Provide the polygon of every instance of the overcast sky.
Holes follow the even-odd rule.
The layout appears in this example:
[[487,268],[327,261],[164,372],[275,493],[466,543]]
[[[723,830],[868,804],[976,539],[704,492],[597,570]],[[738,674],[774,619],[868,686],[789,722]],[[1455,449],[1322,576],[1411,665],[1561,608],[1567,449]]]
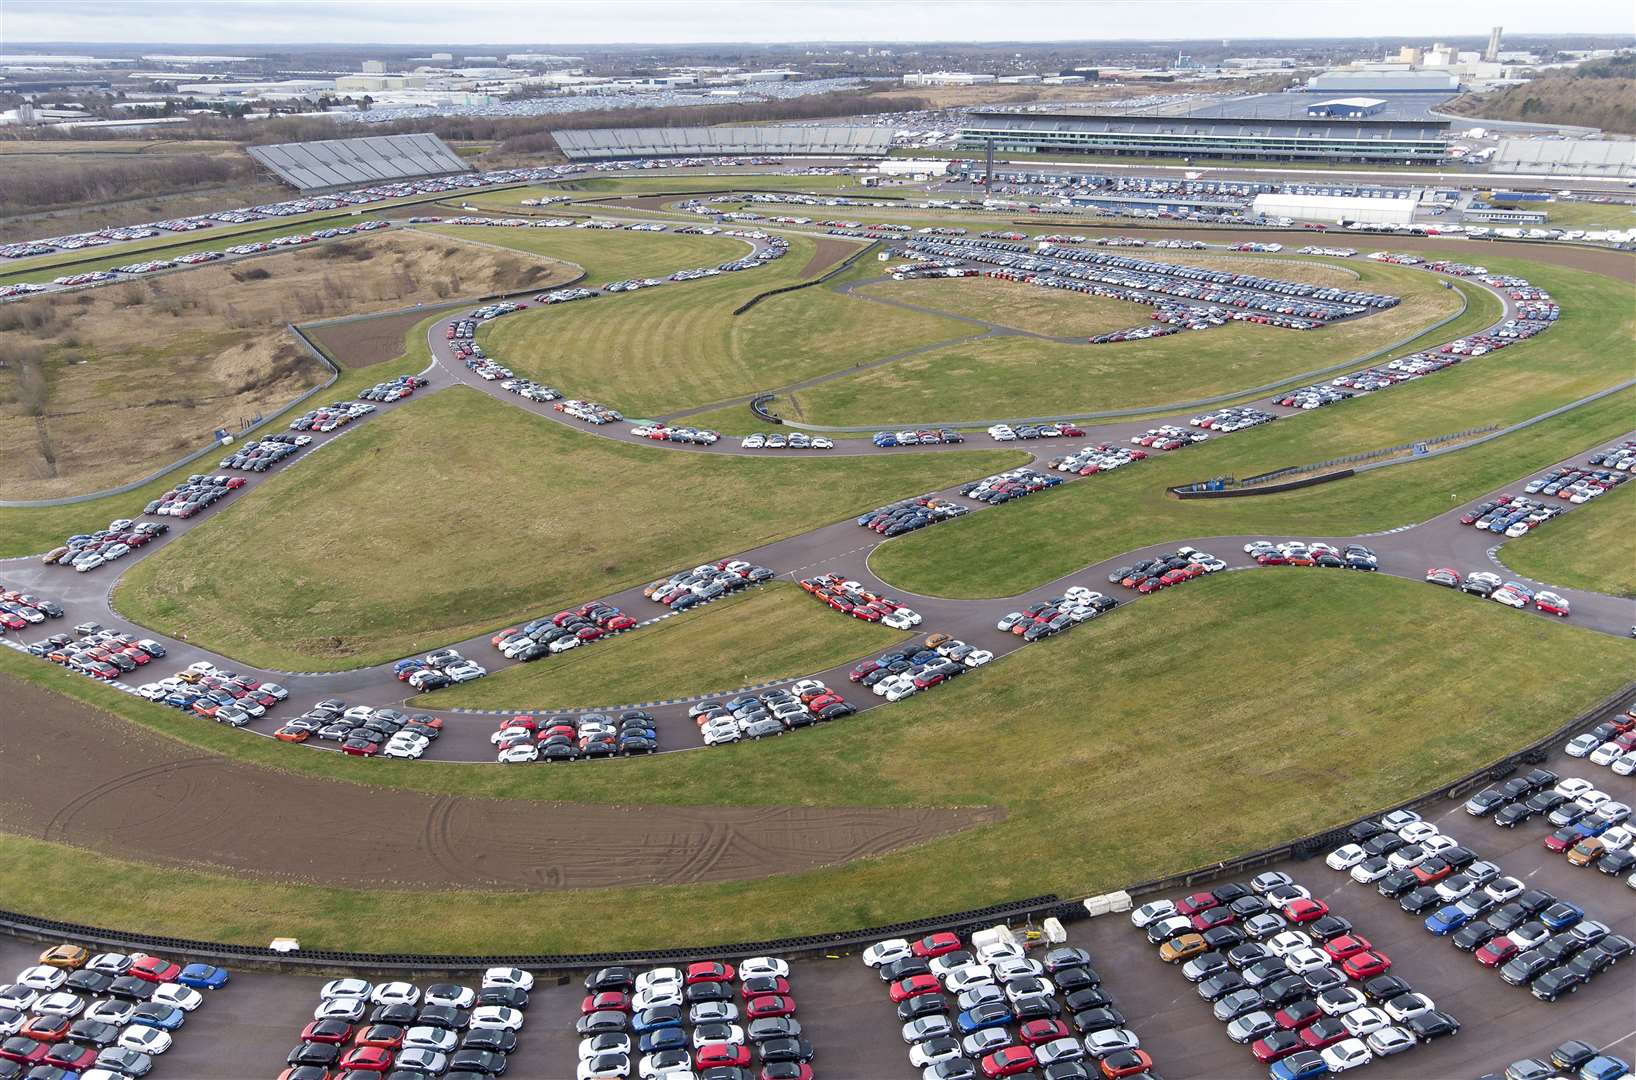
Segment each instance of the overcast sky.
[[1636,33],[1636,7],[1628,0],[1573,0],[1567,4],[1527,0],[1097,0],[582,0],[573,3],[497,0],[0,0],[0,51],[15,52],[23,42],[228,44],[307,43],[538,46],[607,43],[1122,40],[1484,35],[1496,23],[1515,33]]

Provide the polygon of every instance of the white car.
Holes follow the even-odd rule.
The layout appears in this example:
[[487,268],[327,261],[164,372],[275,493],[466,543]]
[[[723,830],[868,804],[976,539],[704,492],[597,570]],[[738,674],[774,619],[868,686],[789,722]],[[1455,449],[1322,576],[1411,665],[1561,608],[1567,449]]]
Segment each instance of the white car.
[[37,991],[50,992],[58,989],[66,982],[67,972],[59,968],[45,965],[37,965],[24,968],[18,974],[16,983]]
[[172,692],[174,688],[158,683],[146,683],[137,688],[138,695],[149,701],[159,701]]
[[401,732],[392,736],[382,748],[381,755],[387,757],[409,759],[419,759],[430,746],[430,740],[423,736],[405,732]]
[[984,961],[1001,983],[1010,983],[1015,980],[1031,978],[1043,978],[1045,968],[1039,961],[1016,955],[998,955],[990,952]]
[[1636,831],[1627,826],[1619,825],[1607,829],[1599,837],[1603,844],[1605,849],[1609,851],[1619,851],[1629,849],[1636,840]]
[[454,1032],[440,1027],[425,1025],[409,1027],[404,1034],[404,1048],[409,1049],[417,1049],[443,1053],[451,1051],[458,1045],[459,1038]]
[[1297,930],[1286,930],[1271,937],[1266,944],[1268,951],[1275,957],[1284,958],[1301,951],[1314,949],[1312,939],[1306,932]]
[[900,610],[884,615],[880,619],[881,624],[897,630],[910,630],[915,624]]
[[977,963],[968,963],[947,972],[943,979],[943,987],[946,992],[958,995],[976,986],[983,985],[993,985],[996,981],[995,974],[985,965]]
[[1130,915],[1131,924],[1138,928],[1145,928],[1150,924],[1158,920],[1176,916],[1176,909],[1174,903],[1168,900],[1161,900],[1142,905],[1134,909]]
[[1488,884],[1483,890],[1485,894],[1497,904],[1504,904],[1520,895],[1525,891],[1526,887],[1522,881],[1514,877],[1508,876],[1501,876]]
[[117,1045],[124,1048],[153,1056],[161,1055],[170,1048],[173,1040],[169,1033],[161,1029],[142,1024],[132,1024],[123,1029],[117,1040]]
[[627,1080],[631,1072],[631,1061],[628,1053],[605,1053],[589,1058],[582,1058],[576,1072],[576,1080]]
[[1594,790],[1594,785],[1589,781],[1579,777],[1569,777],[1560,781],[1556,786],[1555,791],[1570,800],[1575,800],[1587,792]]
[[462,683],[470,681],[486,676],[488,670],[480,665],[470,661],[454,664],[444,670],[444,674],[456,683]]
[[1327,991],[1319,996],[1317,1003],[1321,1011],[1327,1016],[1340,1017],[1351,1011],[1367,1006],[1368,1002],[1362,991],[1354,987],[1339,987],[1334,991]]
[[524,1018],[522,1012],[516,1009],[502,1006],[480,1006],[471,1013],[470,1027],[474,1029],[484,1028],[517,1031],[523,1026]]
[[498,729],[490,735],[491,745],[497,745],[515,738],[533,738],[534,734],[528,727],[512,726]]
[[906,677],[901,677],[898,681],[888,688],[883,696],[889,702],[896,702],[913,695],[919,691],[912,678]]
[[508,967],[488,968],[483,974],[480,985],[484,989],[500,987],[521,989],[527,991],[534,987],[534,978],[530,973],[521,969]]
[[603,1054],[628,1054],[632,1045],[630,1035],[618,1033],[607,1033],[582,1039],[578,1045],[578,1056],[581,1061]]
[[1403,828],[1398,830],[1398,835],[1407,844],[1421,843],[1430,837],[1438,835],[1439,830],[1429,822],[1417,821],[1406,824]]
[[683,976],[680,970],[674,967],[661,967],[649,970],[638,975],[635,981],[635,987],[638,991],[658,987],[665,987],[672,988],[679,992],[683,984]]
[[949,1036],[953,1030],[950,1020],[946,1016],[934,1014],[914,1019],[902,1025],[901,1032],[904,1043],[915,1044],[934,1038]]
[[112,999],[104,999],[93,1003],[84,1015],[86,1019],[119,1027],[124,1026],[135,1012],[135,1002]]
[[381,1005],[406,1004],[412,1006],[418,1005],[421,997],[420,990],[411,983],[399,981],[377,985],[369,996],[372,1004]]
[[967,655],[963,662],[967,668],[977,668],[991,661],[995,655],[990,651],[978,649]]
[[364,980],[352,978],[345,978],[328,981],[320,990],[320,997],[324,999],[339,998],[368,998],[374,989],[372,984]]
[[1601,744],[1587,756],[1590,763],[1600,766],[1610,766],[1622,753],[1621,747],[1617,743],[1610,741]]
[[17,1035],[25,1024],[31,1018],[20,1010],[8,1010],[0,1013],[0,1038],[7,1038]]
[[787,978],[790,971],[789,963],[781,959],[770,957],[753,957],[741,961],[738,967],[738,974],[741,980],[762,977]]
[[1568,756],[1576,758],[1583,758],[1602,745],[1601,741],[1594,735],[1587,733],[1575,737],[1564,747],[1564,751]]
[[1366,860],[1351,868],[1349,875],[1352,880],[1360,884],[1371,884],[1383,878],[1394,869],[1388,858]]
[[203,997],[196,989],[175,983],[162,983],[156,985],[151,1001],[177,1008],[185,1012],[191,1012],[203,1004]]
[[1322,1058],[1325,1065],[1331,1073],[1338,1073],[1369,1064],[1374,1056],[1361,1038],[1348,1038],[1322,1050]]
[[1390,1026],[1392,1018],[1379,1008],[1371,1007],[1365,1007],[1352,1010],[1341,1017],[1341,1021],[1350,1036],[1360,1038],[1382,1028]]
[[1140,1040],[1133,1031],[1123,1028],[1113,1028],[1095,1032],[1085,1037],[1085,1048],[1088,1054],[1097,1058],[1103,1058],[1120,1051],[1140,1049]]
[[1636,772],[1636,750],[1622,754],[1610,764],[1610,769],[1615,775],[1628,776]]
[[679,1006],[682,1002],[682,988],[678,985],[665,983],[638,990],[634,995],[631,1002],[633,1012],[645,1009],[666,1006]]
[[909,942],[905,939],[898,938],[879,942],[866,948],[862,955],[863,962],[869,967],[874,968],[903,959],[912,954]]
[[1490,594],[1489,599],[1497,603],[1517,609],[1523,609],[1528,606],[1529,598],[1524,594],[1503,585]]
[[1374,1032],[1365,1039],[1367,1047],[1375,1057],[1383,1057],[1400,1053],[1413,1048],[1416,1044],[1415,1038],[1408,1032],[1396,1026],[1388,1026]]
[[537,747],[531,744],[523,744],[509,747],[499,752],[497,756],[497,762],[508,764],[533,762],[538,760],[538,752]]
[[86,1002],[76,994],[58,991],[46,994],[37,1000],[31,1008],[34,1013],[45,1016],[77,1017],[85,1008]]
[[354,1024],[363,1017],[368,1007],[367,999],[362,997],[325,998],[314,1011],[313,1016],[314,1020],[333,1019],[340,1019]]
[[[1431,1012],[1435,1007],[1433,1000],[1421,993],[1412,992],[1397,995],[1385,1004],[1385,1012],[1392,1023],[1402,1023],[1416,1016]],[[1345,1023],[1347,1018],[1342,1018]],[[1354,1010],[1360,1012],[1365,1010]]]
[[922,1042],[911,1047],[909,1053],[909,1063],[915,1068],[925,1070],[944,1062],[963,1056],[961,1045],[951,1039],[945,1042]]
[[423,996],[423,1004],[430,1006],[440,1006],[457,1009],[470,1009],[475,1005],[478,993],[469,987],[450,984],[438,984],[427,988]]
[[1362,861],[1367,855],[1360,844],[1346,844],[1326,855],[1325,863],[1333,870],[1342,871],[1348,870]]
[[1330,966],[1333,960],[1326,952],[1313,948],[1295,949],[1283,957],[1285,963],[1293,974],[1301,975]]
[[707,723],[701,730],[703,741],[706,746],[710,746],[739,741],[742,737],[742,733],[735,721],[728,717],[724,717]]

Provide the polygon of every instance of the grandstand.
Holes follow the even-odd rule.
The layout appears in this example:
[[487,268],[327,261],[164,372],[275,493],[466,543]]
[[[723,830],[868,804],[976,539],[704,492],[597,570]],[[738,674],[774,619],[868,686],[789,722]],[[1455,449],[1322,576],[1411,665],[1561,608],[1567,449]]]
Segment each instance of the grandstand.
[[974,111],[960,133],[958,146],[966,150],[983,150],[991,139],[996,153],[1073,153],[1265,160],[1400,163],[1439,163],[1445,158],[1448,121],[1403,119],[1315,120],[1190,114],[1181,116],[1014,113],[999,111]]
[[1636,144],[1628,141],[1503,139],[1489,166],[1490,173],[1602,177],[1636,177]]
[[559,147],[570,160],[594,160],[731,155],[885,157],[890,148],[891,131],[885,128],[818,126],[766,126],[585,129],[551,132]]
[[435,135],[423,133],[255,146],[247,148],[252,157],[277,175],[280,180],[307,193],[386,182],[439,176],[471,171],[471,167]]

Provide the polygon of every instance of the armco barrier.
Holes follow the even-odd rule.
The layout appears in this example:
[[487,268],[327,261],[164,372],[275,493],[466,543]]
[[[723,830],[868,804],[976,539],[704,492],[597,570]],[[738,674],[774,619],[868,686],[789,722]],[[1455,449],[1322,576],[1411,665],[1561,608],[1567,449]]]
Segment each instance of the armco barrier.
[[1277,484],[1265,484],[1255,487],[1226,487],[1219,489],[1193,489],[1186,485],[1167,488],[1167,494],[1176,499],[1211,499],[1245,497],[1272,494],[1312,486],[1353,476],[1355,470],[1345,469],[1333,473],[1323,474]]
[[818,277],[807,281],[766,291],[755,295],[732,311],[733,316],[741,315],[766,299],[776,295],[792,292],[822,284],[851,268],[857,261],[876,247],[878,242],[865,246]]
[[782,418],[768,411],[767,405],[776,398],[774,394],[760,394],[750,400],[749,405],[752,412],[759,418],[768,423],[782,425],[784,422]]
[[1125,891],[1133,897],[1180,888],[1189,888],[1200,882],[1243,872],[1290,858],[1305,859],[1324,853],[1343,843],[1350,827],[1363,821],[1375,819],[1394,810],[1413,808],[1459,795],[1511,774],[1522,765],[1535,765],[1545,759],[1552,745],[1620,710],[1636,691],[1636,683],[1631,683],[1550,733],[1521,749],[1452,781],[1392,806],[1377,809],[1336,827],[1240,857],[1129,886]]
[[842,933],[730,944],[641,951],[593,953],[573,955],[444,955],[365,953],[301,950],[289,954],[262,947],[224,944],[124,932],[0,911],[0,932],[41,941],[78,943],[93,948],[162,950],[178,958],[310,973],[337,970],[396,972],[463,972],[510,965],[538,971],[572,972],[615,964],[674,963],[705,959],[731,959],[768,954],[785,956],[826,953],[866,945],[881,939],[947,930],[969,931],[1005,921],[1050,915],[1065,919],[1077,917],[1067,909],[1078,908],[1049,894],[979,909]]

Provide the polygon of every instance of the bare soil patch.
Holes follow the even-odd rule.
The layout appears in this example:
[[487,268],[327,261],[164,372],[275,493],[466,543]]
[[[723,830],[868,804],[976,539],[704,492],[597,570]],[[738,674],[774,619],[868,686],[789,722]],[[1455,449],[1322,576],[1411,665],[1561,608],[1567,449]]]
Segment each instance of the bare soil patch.
[[861,245],[857,243],[830,237],[818,237],[815,241],[815,251],[800,275],[803,280],[823,272],[858,251]]
[[412,328],[431,313],[426,308],[387,314],[364,319],[304,328],[304,332],[318,343],[339,366],[348,369],[368,366],[394,359],[404,353],[406,336]]
[[749,880],[832,865],[884,853],[1002,818],[999,809],[605,806],[443,796],[338,782],[246,765],[189,747],[15,677],[0,676],[0,695],[7,703],[6,737],[0,743],[0,818],[10,832],[155,864],[230,872],[255,879],[361,888],[416,889],[470,886],[490,889],[557,890]]
[[[9,304],[0,311],[0,489],[0,498],[50,498],[106,489],[141,476],[206,443],[215,427],[238,429],[247,418],[271,414],[309,387],[321,383],[328,373],[288,333],[287,323],[550,284],[572,275],[562,264],[519,252],[481,249],[411,232],[371,235],[228,264],[208,266],[62,296],[43,296]],[[387,358],[401,353],[402,333]]]

